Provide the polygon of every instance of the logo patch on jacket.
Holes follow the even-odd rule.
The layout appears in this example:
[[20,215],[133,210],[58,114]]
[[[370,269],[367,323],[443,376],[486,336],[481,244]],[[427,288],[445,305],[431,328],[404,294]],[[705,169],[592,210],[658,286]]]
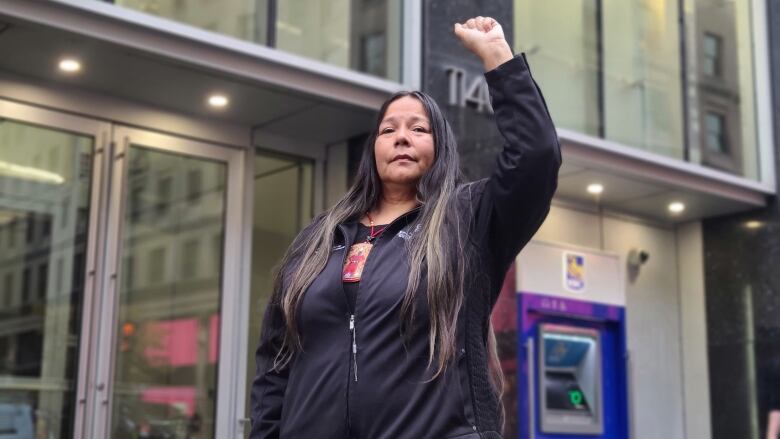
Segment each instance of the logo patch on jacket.
[[420,230],[421,226],[421,224],[417,224],[412,232],[410,233],[404,230],[399,231],[396,236],[397,236],[405,240],[407,240],[411,239],[414,234]]

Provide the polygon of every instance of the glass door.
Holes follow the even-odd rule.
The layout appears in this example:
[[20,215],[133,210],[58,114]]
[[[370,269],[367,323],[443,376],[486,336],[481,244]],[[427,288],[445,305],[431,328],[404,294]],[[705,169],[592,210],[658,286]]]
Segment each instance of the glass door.
[[110,128],[108,124],[24,105],[0,100],[0,438],[64,438],[79,437],[85,406],[88,334],[82,327],[88,328],[94,299],[99,200],[101,191],[103,151]]
[[218,418],[228,418],[218,401],[229,400],[231,363],[235,361],[230,342],[232,325],[221,325],[225,319],[230,320],[239,290],[236,258],[240,252],[242,161],[243,151],[128,128],[115,128],[114,141],[112,194],[109,199],[107,297],[103,310],[99,377],[107,383],[101,406],[108,421],[95,432],[94,437],[131,438],[143,437],[196,438],[225,437],[227,425],[219,425]]

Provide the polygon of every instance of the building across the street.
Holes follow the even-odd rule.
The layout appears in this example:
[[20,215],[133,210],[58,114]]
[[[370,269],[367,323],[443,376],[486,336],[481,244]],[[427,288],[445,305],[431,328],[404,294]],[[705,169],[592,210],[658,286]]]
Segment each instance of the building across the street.
[[773,264],[779,239],[775,132],[780,111],[772,90],[780,78],[779,6],[764,0],[502,0],[496,1],[322,0],[0,0],[0,437],[17,438],[239,438],[248,435],[248,387],[255,372],[254,355],[274,267],[297,232],[347,191],[381,102],[397,90],[420,89],[434,96],[457,133],[464,174],[470,179],[488,177],[503,143],[496,129],[481,63],[463,49],[452,33],[452,24],[480,14],[498,19],[516,53],[524,52],[558,129],[564,163],[550,216],[510,271],[492,317],[504,374],[505,438],[630,437],[638,439],[764,438],[780,363],[780,284]]

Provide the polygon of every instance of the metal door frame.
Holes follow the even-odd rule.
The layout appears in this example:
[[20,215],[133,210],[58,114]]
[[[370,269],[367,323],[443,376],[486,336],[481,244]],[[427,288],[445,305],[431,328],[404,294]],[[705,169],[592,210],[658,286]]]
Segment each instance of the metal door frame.
[[113,370],[115,354],[119,282],[121,278],[122,233],[125,206],[127,164],[125,159],[131,144],[141,145],[146,148],[226,163],[227,171],[222,271],[221,275],[220,316],[220,326],[215,424],[215,437],[229,437],[236,429],[237,412],[235,370],[243,370],[243,359],[237,355],[240,351],[236,343],[240,335],[240,319],[223,317],[240,315],[243,307],[241,273],[243,200],[246,151],[120,125],[116,125],[113,131],[110,164],[112,171],[110,193],[106,207],[108,211],[105,255],[106,265],[101,277],[105,287],[104,299],[100,306],[100,323],[96,326],[95,339],[95,364],[96,390],[92,396],[93,400],[90,413],[94,417],[88,437],[100,438],[110,437],[113,387]]

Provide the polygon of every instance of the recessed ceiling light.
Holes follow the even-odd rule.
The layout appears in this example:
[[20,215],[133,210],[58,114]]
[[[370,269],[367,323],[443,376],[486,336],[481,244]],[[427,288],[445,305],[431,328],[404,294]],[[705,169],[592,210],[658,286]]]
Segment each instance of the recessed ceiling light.
[[228,98],[224,95],[218,94],[214,94],[216,95],[211,95],[208,99],[208,104],[213,107],[218,108],[222,108],[227,106],[229,102]]
[[77,60],[73,58],[64,58],[59,61],[59,66],[58,64],[60,70],[69,73],[73,73],[77,72],[81,70],[81,63]]
[[669,211],[676,214],[676,213],[680,213],[684,211],[685,209],[685,205],[681,202],[673,202],[668,205],[668,207]]
[[594,183],[587,186],[587,191],[592,194],[600,194],[603,192],[604,188],[602,184],[596,183]]
[[763,226],[763,223],[760,221],[754,220],[750,220],[752,221],[747,221],[744,226],[750,229],[757,229]]

